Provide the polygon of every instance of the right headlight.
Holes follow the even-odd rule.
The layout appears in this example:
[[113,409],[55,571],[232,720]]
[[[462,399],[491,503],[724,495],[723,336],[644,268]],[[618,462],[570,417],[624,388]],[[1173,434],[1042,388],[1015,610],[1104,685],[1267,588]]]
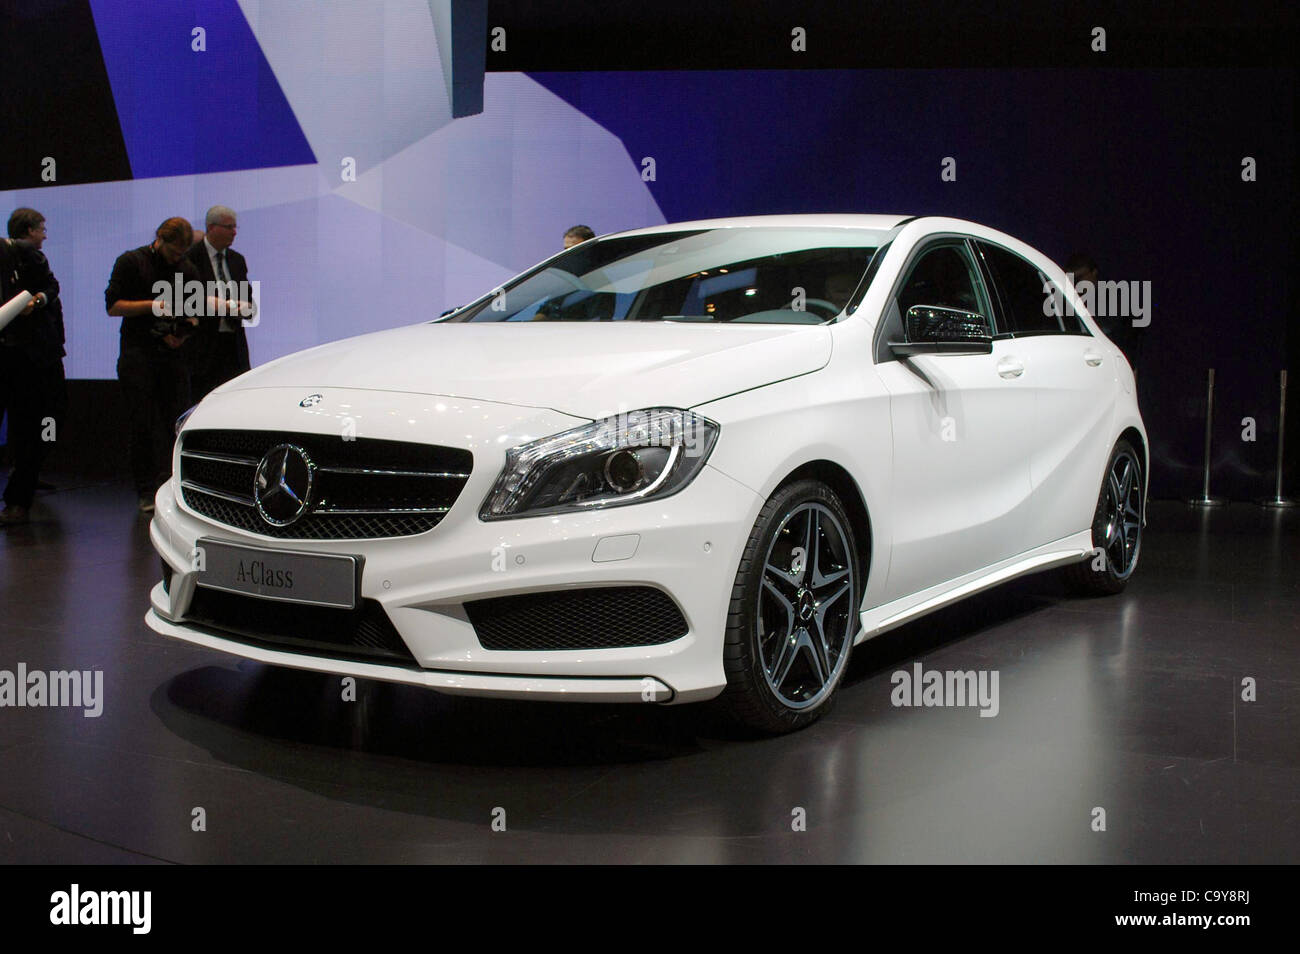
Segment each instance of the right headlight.
[[716,441],[720,425],[690,411],[670,408],[654,408],[616,415],[508,450],[505,468],[480,510],[480,518],[488,520],[585,510],[631,504],[669,495],[685,487],[701,470]]

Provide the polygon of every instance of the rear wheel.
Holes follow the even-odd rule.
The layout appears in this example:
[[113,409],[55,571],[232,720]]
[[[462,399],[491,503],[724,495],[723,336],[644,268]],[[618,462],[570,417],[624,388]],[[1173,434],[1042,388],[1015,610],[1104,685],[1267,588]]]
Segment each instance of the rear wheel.
[[1074,592],[1083,595],[1107,595],[1119,593],[1124,589],[1136,566],[1140,550],[1144,500],[1144,482],[1140,456],[1126,440],[1120,440],[1113,449],[1099,496],[1092,526],[1093,551],[1084,561],[1064,568],[1063,575],[1068,587]]
[[862,571],[851,521],[835,492],[817,480],[801,480],[778,490],[762,509],[747,542],[733,587],[724,651],[727,687],[717,701],[725,717],[746,729],[769,733],[789,732],[811,723],[828,711],[845,670],[858,626],[858,604]]

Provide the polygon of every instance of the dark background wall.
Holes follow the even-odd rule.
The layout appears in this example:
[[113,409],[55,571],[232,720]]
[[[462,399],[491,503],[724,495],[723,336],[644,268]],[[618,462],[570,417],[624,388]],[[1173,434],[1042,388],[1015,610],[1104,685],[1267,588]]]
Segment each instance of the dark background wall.
[[[927,70],[545,73],[533,77],[620,135],[634,159],[655,158],[656,180],[649,186],[669,221],[709,216],[832,211],[944,214],[977,221],[1016,235],[1063,264],[1073,251],[1086,251],[1099,261],[1103,279],[1152,282],[1150,326],[1135,330],[1140,397],[1153,449],[1152,492],[1164,496],[1189,496],[1199,487],[1207,368],[1217,369],[1214,489],[1240,499],[1261,496],[1272,480],[1276,446],[1278,372],[1286,365],[1296,289],[1294,227],[1294,73],[1283,69],[1217,70],[983,70]],[[957,181],[941,181],[940,162],[949,155],[957,161]],[[1242,182],[1242,158],[1256,159],[1258,180]],[[1256,420],[1255,442],[1241,441],[1245,416]]]
[[[1212,478],[1214,490],[1240,500],[1263,496],[1272,487],[1276,442],[1278,372],[1289,363],[1296,384],[1295,294],[1293,76],[1288,70],[1137,70],[644,72],[537,74],[533,77],[620,135],[633,158],[654,157],[657,177],[649,186],[669,221],[709,216],[815,211],[870,211],[955,215],[1013,233],[1061,262],[1075,249],[1093,254],[1107,279],[1152,282],[1151,324],[1136,332],[1140,398],[1153,450],[1152,494],[1188,497],[1200,487],[1206,368],[1216,368],[1217,388]],[[53,463],[101,469],[111,460],[115,417],[104,412],[117,395],[90,384],[74,384],[76,417],[68,430],[105,447],[83,456],[64,448]],[[957,181],[940,181],[940,160],[947,155],[957,160]],[[1258,181],[1241,181],[1241,157],[1256,158]],[[1296,475],[1300,439],[1291,436],[1288,473]],[[1242,441],[1244,417],[1256,420],[1255,442]],[[1300,421],[1298,386],[1293,387],[1291,422]],[[592,223],[599,232],[625,223]]]
[[[1061,261],[1074,250],[1097,257],[1105,279],[1152,282],[1151,325],[1138,333],[1139,392],[1155,455],[1151,488],[1157,496],[1187,496],[1199,488],[1206,368],[1218,370],[1213,489],[1243,500],[1271,490],[1276,439],[1278,370],[1299,371],[1295,263],[1295,6],[1260,15],[1243,6],[1207,17],[1184,5],[1152,15],[1133,6],[1045,4],[1029,15],[999,3],[959,12],[945,5],[826,13],[825,8],[756,3],[744,11],[670,2],[649,11],[576,0],[559,10],[529,3],[491,3],[486,21],[509,32],[509,52],[488,54],[487,70],[522,70],[620,137],[633,161],[654,157],[657,177],[647,185],[668,220],[781,212],[870,211],[955,215],[1004,229]],[[0,112],[8,143],[0,170],[34,168],[21,132],[38,112],[74,160],[76,182],[129,176],[118,114],[102,90],[114,64],[103,59],[85,0],[42,0],[1,10],[4,48],[53,50],[72,42],[81,70],[20,69]],[[122,471],[122,419],[113,382],[71,382],[72,411],[50,466],[96,474]],[[1101,60],[1085,39],[1093,21],[1109,25],[1112,52]],[[790,51],[791,18],[808,25],[810,56]],[[1289,435],[1289,485],[1294,489],[1300,440]],[[956,182],[941,181],[939,162],[950,155],[957,163]],[[1257,182],[1242,182],[1241,161],[1248,155],[1257,162]],[[640,223],[590,221],[599,233]],[[1241,440],[1246,417],[1256,421],[1255,442]],[[1300,401],[1292,400],[1291,424],[1300,424]]]

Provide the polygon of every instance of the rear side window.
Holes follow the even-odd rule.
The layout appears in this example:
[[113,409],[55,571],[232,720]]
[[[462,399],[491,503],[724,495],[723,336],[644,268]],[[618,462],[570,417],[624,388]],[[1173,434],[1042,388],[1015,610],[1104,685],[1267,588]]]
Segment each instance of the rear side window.
[[977,244],[991,273],[1002,306],[1003,322],[1007,330],[1018,336],[1042,334],[1086,333],[1077,316],[1060,316],[1061,302],[1059,295],[1051,295],[1044,289],[1052,287],[1046,275],[1028,261],[1003,248],[982,241]]

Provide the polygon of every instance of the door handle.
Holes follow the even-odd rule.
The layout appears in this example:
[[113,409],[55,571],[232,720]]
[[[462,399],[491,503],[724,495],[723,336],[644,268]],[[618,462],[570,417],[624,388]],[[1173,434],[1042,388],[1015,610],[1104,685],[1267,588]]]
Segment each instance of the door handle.
[[1102,364],[1104,359],[1102,354],[1092,351],[1084,352],[1084,359],[1087,365],[1093,367],[1097,367]]
[[997,363],[996,367],[998,375],[1005,379],[1010,379],[1020,377],[1024,370],[1024,365],[1019,359],[1011,357],[1004,357]]

